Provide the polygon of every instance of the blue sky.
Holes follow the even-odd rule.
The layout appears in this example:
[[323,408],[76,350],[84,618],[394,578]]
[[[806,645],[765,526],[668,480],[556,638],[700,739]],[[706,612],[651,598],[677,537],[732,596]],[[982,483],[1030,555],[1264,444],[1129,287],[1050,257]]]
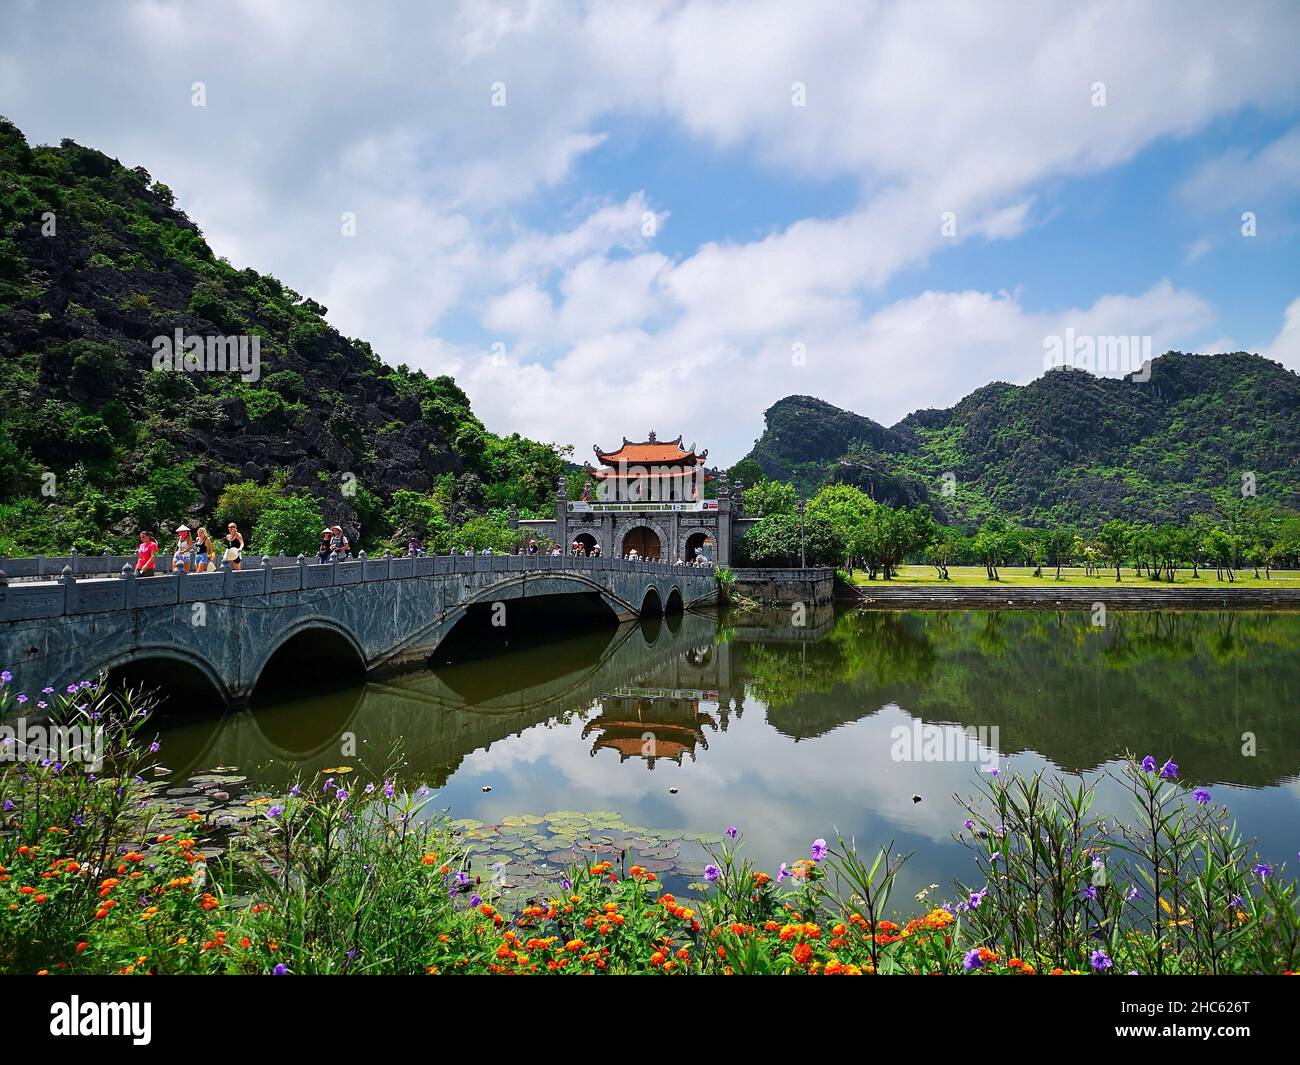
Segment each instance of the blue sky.
[[[231,262],[270,272],[326,305],[341,331],[371,341],[386,360],[454,374],[490,427],[588,448],[649,431],[696,440],[724,464],[739,459],[762,428],[762,410],[788,393],[812,394],[889,424],[918,407],[948,405],[992,379],[1027,382],[1043,372],[1045,346],[1061,334],[1150,336],[1153,350],[1255,350],[1300,369],[1300,64],[1300,8],[1293,3],[1151,3],[1096,0],[1035,5],[662,0],[594,5],[546,0],[431,5],[405,0],[370,6],[234,0],[217,8],[156,0],[94,6],[19,1],[0,14],[0,108],[37,143],[71,137],[152,171]],[[1258,235],[1242,236],[1242,212],[1256,212]],[[356,236],[341,234],[342,212],[356,215]]]

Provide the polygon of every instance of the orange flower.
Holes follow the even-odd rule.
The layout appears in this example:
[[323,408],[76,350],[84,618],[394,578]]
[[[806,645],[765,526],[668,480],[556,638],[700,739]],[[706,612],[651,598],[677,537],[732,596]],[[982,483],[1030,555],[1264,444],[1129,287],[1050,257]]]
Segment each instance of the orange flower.
[[81,941],[75,946],[75,951],[78,955],[88,948],[89,944],[87,941]]
[[793,960],[800,965],[806,965],[812,960],[813,954],[811,946],[801,941],[794,949],[792,953]]

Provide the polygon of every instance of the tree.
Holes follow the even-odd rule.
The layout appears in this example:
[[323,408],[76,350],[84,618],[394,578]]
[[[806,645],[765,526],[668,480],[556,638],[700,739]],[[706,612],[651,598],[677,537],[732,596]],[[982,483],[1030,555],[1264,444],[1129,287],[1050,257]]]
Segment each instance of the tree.
[[1048,563],[1055,567],[1055,579],[1060,581],[1062,566],[1070,564],[1077,555],[1076,546],[1080,541],[1076,530],[1067,526],[1055,526],[1045,531],[1043,539]]
[[436,497],[409,490],[400,490],[394,493],[392,502],[387,512],[387,520],[394,530],[394,545],[398,551],[404,552],[410,537],[414,536],[430,555],[446,553],[450,546],[450,528],[440,502]]
[[926,561],[937,569],[939,580],[950,580],[948,565],[962,547],[962,537],[957,531],[937,526],[925,550]]
[[498,519],[485,515],[479,515],[470,518],[458,527],[452,538],[456,550],[472,549],[478,551],[488,548],[499,554],[512,553],[516,548],[520,533]]
[[857,538],[849,545],[866,561],[870,579],[879,571],[887,581],[896,575],[897,567],[908,554],[924,549],[933,535],[934,527],[933,520],[923,508],[896,510],[882,504],[876,504],[869,510],[866,520],[857,527]]
[[314,554],[319,543],[324,520],[319,501],[307,494],[295,494],[285,497],[279,497],[265,507],[250,535],[250,548],[267,555],[281,553],[291,556]]
[[1103,556],[1114,565],[1117,583],[1121,580],[1120,568],[1127,552],[1131,536],[1128,524],[1118,519],[1111,519],[1102,526],[1097,535],[1097,545]]
[[1000,580],[998,568],[1005,560],[1008,554],[1008,549],[1013,543],[1008,523],[1000,516],[995,516],[987,520],[971,541],[972,552],[985,567],[988,579],[992,581]]
[[[764,519],[748,531],[738,545],[738,552],[742,559],[752,565],[765,566],[797,566],[800,560],[800,520],[798,515],[775,515]],[[842,559],[845,547],[832,524],[825,515],[804,515],[804,544],[806,561],[811,565],[835,565]]]
[[266,508],[282,494],[277,485],[261,485],[249,480],[229,485],[218,496],[215,514],[215,524],[223,530],[228,523],[233,522],[246,532],[254,528]]
[[743,502],[745,513],[749,516],[762,518],[774,515],[794,513],[796,504],[796,493],[793,486],[784,482],[772,480],[762,480],[743,490]]
[[834,529],[837,536],[845,546],[850,571],[855,557],[863,557],[858,545],[862,530],[876,505],[862,490],[847,484],[830,484],[820,489],[806,505],[806,514],[828,520]]

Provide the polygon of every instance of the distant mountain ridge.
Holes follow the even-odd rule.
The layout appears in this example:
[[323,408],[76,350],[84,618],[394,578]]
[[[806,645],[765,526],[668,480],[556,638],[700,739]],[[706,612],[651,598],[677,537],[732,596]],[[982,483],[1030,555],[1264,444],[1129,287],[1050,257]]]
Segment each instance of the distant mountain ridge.
[[1213,356],[1171,352],[1152,360],[1150,381],[1097,377],[1080,370],[1055,370],[1024,386],[995,382],[977,389],[950,408],[917,410],[890,427],[809,396],[787,396],[765,411],[765,429],[746,458],[734,468],[743,479],[761,475],[793,482],[805,494],[830,481],[854,484],[889,504],[927,503],[941,519],[972,525],[996,511],[1036,526],[1060,522],[1095,524],[1113,517],[1150,521],[1177,520],[1212,507],[1215,490],[1240,491],[1244,475],[1252,475],[1256,494],[1288,508],[1300,508],[1300,376],[1269,359],[1243,352]]

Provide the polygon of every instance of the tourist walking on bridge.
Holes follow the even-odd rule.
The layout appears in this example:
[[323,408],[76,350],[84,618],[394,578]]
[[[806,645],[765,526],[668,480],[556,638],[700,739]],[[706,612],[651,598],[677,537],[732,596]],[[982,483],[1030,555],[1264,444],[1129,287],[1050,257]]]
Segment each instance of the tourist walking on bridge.
[[331,536],[329,541],[330,557],[335,561],[346,561],[350,556],[350,542],[339,525],[334,525],[331,530]]
[[203,572],[215,569],[215,560],[216,550],[206,527],[200,527],[197,531],[195,539],[195,572]]
[[189,572],[193,563],[194,554],[191,533],[187,525],[182,524],[176,528],[177,541],[172,560],[172,572],[178,571]]
[[228,562],[232,570],[239,570],[241,566],[242,551],[245,545],[244,537],[239,531],[235,523],[231,522],[228,526],[226,541],[227,546],[223,556],[224,561]]
[[135,576],[140,577],[155,575],[155,561],[159,548],[158,544],[151,533],[147,531],[141,531],[139,535],[139,544],[136,550]]

